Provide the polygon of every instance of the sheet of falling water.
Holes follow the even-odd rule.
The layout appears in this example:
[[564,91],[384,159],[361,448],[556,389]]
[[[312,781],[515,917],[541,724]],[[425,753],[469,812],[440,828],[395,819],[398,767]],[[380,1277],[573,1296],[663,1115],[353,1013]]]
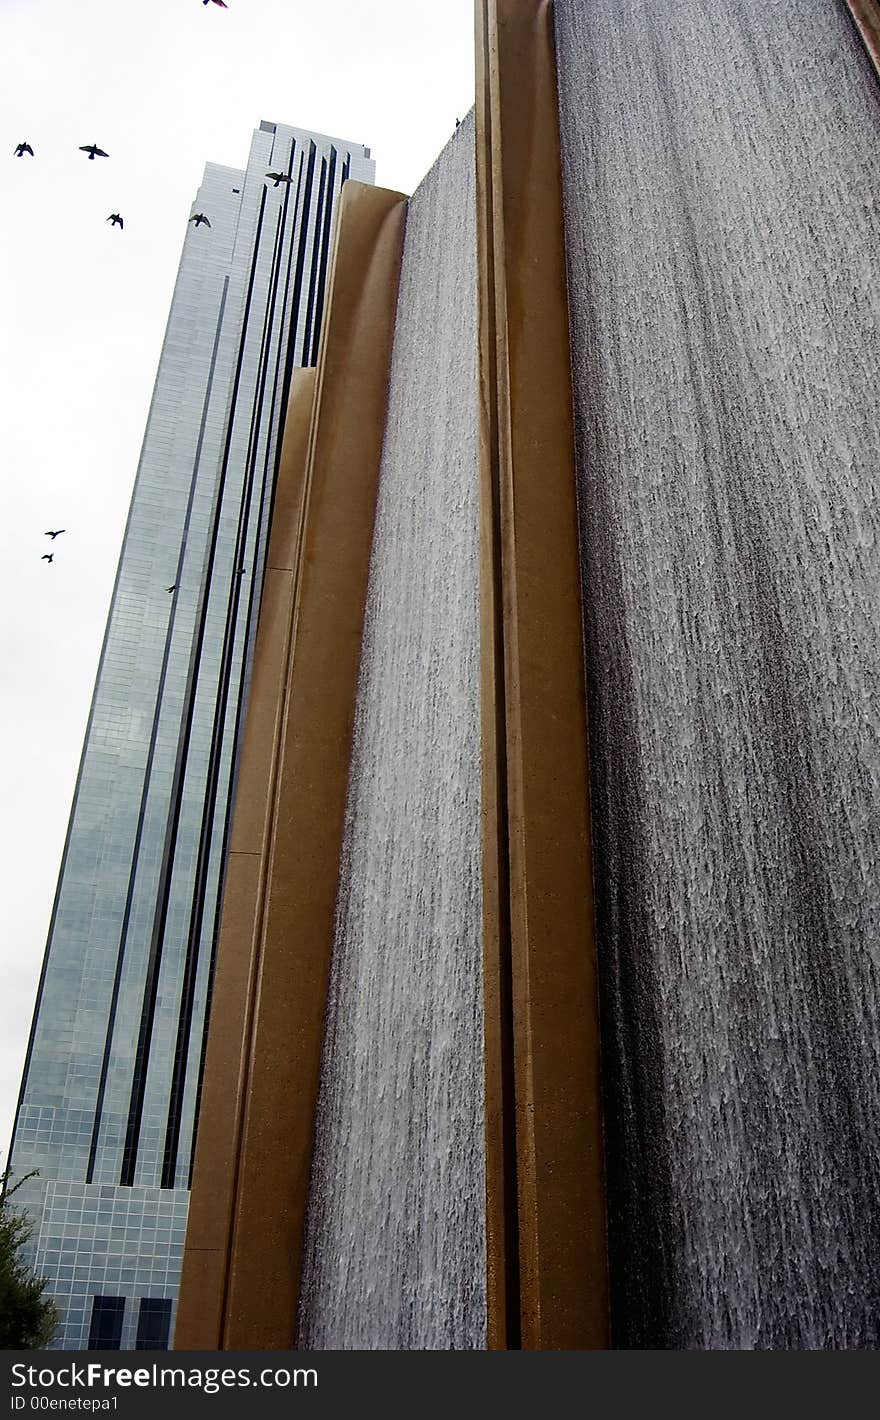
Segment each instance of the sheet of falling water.
[[485,1283],[480,842],[480,787],[474,135],[472,115],[461,126],[409,204],[357,709],[303,1282],[299,1345],[321,1349],[459,1349],[485,1346]]

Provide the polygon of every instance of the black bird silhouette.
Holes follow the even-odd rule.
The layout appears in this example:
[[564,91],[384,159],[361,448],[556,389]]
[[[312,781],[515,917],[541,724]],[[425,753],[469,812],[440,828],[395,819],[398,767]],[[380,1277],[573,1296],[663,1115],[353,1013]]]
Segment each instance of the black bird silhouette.
[[50,530],[46,531],[44,535],[48,536],[54,540],[58,536],[65,532],[65,529],[61,529],[59,530]]
[[88,153],[90,161],[95,159],[95,157],[107,157],[110,155],[93,143],[92,145],[81,145],[79,150]]
[[290,183],[292,179],[290,175],[271,171],[265,174],[266,177],[274,180],[274,187],[277,188],[280,183]]
[[51,564],[55,556],[52,554],[44,554],[40,560],[46,560]]
[[208,218],[202,213],[192,214],[189,220],[195,223],[197,228],[202,224],[206,225],[210,228],[211,224]]
[[22,142],[16,146],[14,154],[17,157],[21,157],[26,153],[33,157],[35,155],[31,146],[28,142]]
[[113,225],[118,225],[120,229],[124,229],[124,223],[121,215],[117,213],[112,213],[106,220]]
[[[213,3],[223,8],[228,8],[224,0],[213,0]],[[203,4],[206,5],[209,3],[209,0],[203,0]]]
[[172,593],[178,588],[176,583],[170,586],[165,588],[166,592]]

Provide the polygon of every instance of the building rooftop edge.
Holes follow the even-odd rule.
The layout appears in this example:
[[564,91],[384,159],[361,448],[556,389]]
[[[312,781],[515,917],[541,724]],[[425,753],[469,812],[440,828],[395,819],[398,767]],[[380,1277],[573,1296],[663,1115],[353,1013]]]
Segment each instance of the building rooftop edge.
[[311,138],[351,149],[357,149],[361,150],[365,158],[370,158],[370,148],[360,142],[344,139],[338,136],[323,133],[296,125],[280,123],[261,119],[257,132],[272,134],[281,129]]

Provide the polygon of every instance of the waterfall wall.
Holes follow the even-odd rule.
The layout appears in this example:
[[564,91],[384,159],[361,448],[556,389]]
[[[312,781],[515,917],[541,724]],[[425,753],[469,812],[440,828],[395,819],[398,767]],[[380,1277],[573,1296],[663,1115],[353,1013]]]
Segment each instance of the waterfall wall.
[[868,1348],[880,1345],[880,875],[880,506],[877,163],[880,152],[880,90],[843,5],[830,0],[556,0],[556,21],[589,692],[615,1344],[655,1348]]
[[480,838],[480,743],[478,609],[478,491],[476,434],[476,302],[473,116],[466,120],[409,202],[364,632],[336,922],[300,1310],[299,1345],[314,1348],[478,1348],[486,1345],[485,1286]]
[[[413,198],[346,184],[306,446],[290,445],[294,518],[264,607],[221,932],[178,1333],[186,1347],[577,1349],[608,1346],[608,1266],[614,1347],[705,1349],[875,1348],[880,1344],[879,703],[878,207],[873,196],[880,125],[877,79],[840,0],[477,0],[477,104]],[[595,942],[599,946],[605,1158],[600,1095]]]

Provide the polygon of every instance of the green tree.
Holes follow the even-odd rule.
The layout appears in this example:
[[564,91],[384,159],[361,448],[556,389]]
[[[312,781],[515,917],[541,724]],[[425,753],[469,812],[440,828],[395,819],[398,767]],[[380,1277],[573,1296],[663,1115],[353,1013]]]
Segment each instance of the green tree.
[[33,1173],[29,1174],[10,1187],[10,1170],[7,1166],[0,1174],[0,1349],[11,1350],[43,1349],[50,1343],[59,1319],[54,1302],[45,1293],[47,1279],[36,1275],[20,1255],[20,1250],[32,1234],[32,1225],[24,1214],[16,1212],[9,1200]]

